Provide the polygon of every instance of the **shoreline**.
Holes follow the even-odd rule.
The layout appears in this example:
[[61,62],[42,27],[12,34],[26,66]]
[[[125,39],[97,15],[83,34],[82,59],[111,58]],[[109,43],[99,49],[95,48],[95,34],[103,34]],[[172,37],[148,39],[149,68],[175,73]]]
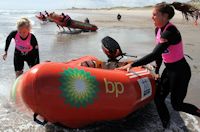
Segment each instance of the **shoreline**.
[[[58,10],[71,14],[69,13],[74,13],[83,14],[80,16],[74,18],[80,20],[85,20],[85,17],[88,17],[92,24],[94,24],[98,26],[100,30],[106,28],[132,29],[137,29],[141,30],[148,31],[148,34],[153,37],[154,36],[154,28],[155,28],[151,18],[152,14],[152,12],[151,8],[138,8],[140,9],[126,10],[121,9],[115,10],[68,10]],[[191,61],[187,58],[186,58],[188,61],[190,65],[192,72],[192,76],[188,90],[188,92],[187,96],[185,100],[194,104],[200,107],[200,103],[197,98],[200,92],[200,89],[198,89],[198,82],[200,82],[200,78],[197,77],[200,75],[200,63],[199,65],[200,60],[199,53],[198,53],[200,49],[199,42],[200,44],[199,37],[200,32],[199,28],[200,24],[200,19],[199,21],[199,25],[195,26],[194,24],[194,20],[192,19],[189,21],[184,20],[182,15],[179,11],[175,11],[176,14],[172,20],[172,21],[177,27],[181,33],[184,44],[184,49],[187,54],[191,55],[194,59],[195,60]],[[121,21],[117,21],[116,18],[117,13],[119,13],[123,16]],[[151,42],[149,42],[152,46],[154,43],[153,38]]]
[[[99,10],[71,10],[67,9],[53,10],[59,13],[63,12],[69,14],[73,19],[81,21],[88,17],[91,23],[99,26],[97,32],[73,35],[58,34],[59,30],[54,23],[50,23],[42,25],[31,13],[30,17],[35,23],[33,26],[33,31],[37,38],[39,43],[41,62],[48,60],[59,62],[63,62],[85,55],[90,54],[102,59],[107,59],[105,55],[100,49],[101,43],[101,39],[106,36],[112,36],[119,44],[123,51],[135,55],[139,58],[151,52],[155,45],[154,25],[151,18],[152,14],[152,8],[138,8],[129,10],[125,9]],[[184,47],[185,53],[190,55],[194,60],[192,61],[186,58],[191,68],[192,73],[192,77],[188,88],[188,92],[184,102],[195,104],[196,106],[200,108],[199,96],[200,90],[199,86],[200,78],[200,59],[199,55],[200,45],[199,46],[200,41],[199,37],[200,31],[200,25],[194,27],[193,20],[188,22],[184,20],[181,13],[177,12],[172,21],[180,31],[184,42]],[[44,132],[46,128],[38,126],[33,122],[31,117],[24,119],[25,114],[19,114],[14,111],[4,104],[10,103],[5,100],[0,105],[3,109],[0,114],[3,118],[0,120],[2,127],[0,131],[11,127],[15,130],[24,129],[37,131],[39,128]],[[170,112],[172,112],[172,121],[177,123],[172,123],[172,130],[186,130],[182,127],[185,126],[190,130],[199,130],[200,120],[198,117],[193,116],[182,113],[176,112],[171,108]],[[12,84],[14,79],[13,62],[13,49],[14,44],[11,44],[7,61],[0,60],[0,64],[2,64],[2,78],[0,83],[2,87],[1,91],[7,95],[8,91]],[[157,118],[155,108],[150,106],[149,114],[147,108],[147,113],[141,113],[142,117],[148,117],[136,119],[136,123],[134,130],[142,130],[146,132],[146,130],[152,131],[158,128],[162,126],[154,123],[159,119]],[[1,37],[6,37],[9,30],[13,29],[13,19],[8,14],[4,15],[10,19],[1,19],[3,23],[1,27],[2,31]],[[122,15],[122,20],[118,22],[116,18],[118,12]],[[166,103],[171,107],[169,101],[167,98]],[[25,71],[29,68],[25,65]],[[11,13],[12,17],[17,15]],[[180,115],[184,117],[180,119]],[[3,43],[5,40],[1,40]],[[4,51],[1,48],[0,51]],[[5,98],[3,94],[2,98]]]

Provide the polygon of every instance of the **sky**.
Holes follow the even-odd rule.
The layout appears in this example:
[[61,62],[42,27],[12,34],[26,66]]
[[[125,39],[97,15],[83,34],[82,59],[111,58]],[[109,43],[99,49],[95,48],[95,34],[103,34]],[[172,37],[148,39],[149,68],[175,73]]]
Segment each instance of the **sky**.
[[[0,3],[0,7],[1,11],[3,9],[32,9],[40,10],[53,9],[63,9],[75,7],[80,8],[100,8],[121,6],[130,7],[138,7],[150,5],[160,2],[164,1],[162,0],[1,0]],[[178,1],[185,2],[190,1],[188,0],[165,0],[168,2]]]

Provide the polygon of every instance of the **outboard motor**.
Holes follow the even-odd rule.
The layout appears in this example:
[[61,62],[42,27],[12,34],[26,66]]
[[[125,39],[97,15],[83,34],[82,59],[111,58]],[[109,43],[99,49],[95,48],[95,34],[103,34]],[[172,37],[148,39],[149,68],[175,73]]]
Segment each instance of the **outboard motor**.
[[[107,36],[103,38],[102,41],[102,49],[105,54],[106,54],[109,59],[108,58],[108,62],[117,62],[122,58],[124,57],[122,56],[136,57],[138,56],[134,56],[128,55],[125,53],[123,53],[117,41],[116,41],[112,38],[108,36]],[[117,59],[118,57],[122,57],[118,59]]]
[[108,36],[107,36],[103,38],[102,41],[102,49],[103,51],[107,56],[109,58],[108,61],[118,61],[117,58],[118,57],[123,55],[122,52],[122,51],[118,43],[112,38]]

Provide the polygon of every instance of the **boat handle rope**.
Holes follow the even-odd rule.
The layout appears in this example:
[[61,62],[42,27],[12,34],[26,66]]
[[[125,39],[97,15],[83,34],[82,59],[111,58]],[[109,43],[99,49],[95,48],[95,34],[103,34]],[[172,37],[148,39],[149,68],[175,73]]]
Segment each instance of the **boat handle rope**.
[[122,56],[132,57],[136,58],[138,57],[134,55],[130,55],[126,53],[122,53]]
[[126,53],[122,53],[119,59],[116,59],[118,63],[124,56],[137,58],[138,57],[133,55],[129,55]]
[[49,121],[45,120],[43,122],[38,119],[37,120],[37,116],[40,114],[34,113],[33,118],[34,121],[39,124],[45,126],[43,125],[48,124],[46,123]]

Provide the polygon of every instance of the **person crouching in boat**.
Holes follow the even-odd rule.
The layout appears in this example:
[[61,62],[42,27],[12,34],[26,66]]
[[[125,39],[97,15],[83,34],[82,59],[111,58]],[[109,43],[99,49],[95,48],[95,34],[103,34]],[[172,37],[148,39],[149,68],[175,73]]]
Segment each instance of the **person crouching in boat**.
[[39,14],[42,18],[42,20],[45,20],[46,18],[44,14],[41,13],[43,12],[39,12]]
[[86,23],[90,24],[90,22],[88,18],[87,18],[83,21]]
[[87,67],[94,68],[109,69],[110,70],[123,66],[127,65],[129,62],[105,62],[98,60],[93,61],[95,60],[86,60],[88,61],[81,62],[80,66],[81,66]]
[[61,21],[59,22],[65,22],[66,24],[66,25],[71,32],[70,26],[72,21],[69,15],[66,14],[66,16],[63,12],[61,15],[63,17]]
[[3,59],[6,60],[7,56],[7,52],[12,39],[14,38],[15,42],[14,61],[14,69],[16,74],[16,78],[22,74],[23,72],[24,65],[24,61],[26,61],[29,67],[30,68],[37,64],[39,64],[39,52],[37,39],[35,37],[31,32],[30,34],[31,26],[30,21],[26,18],[21,18],[21,19],[17,21],[17,30],[12,31],[8,36],[6,40],[5,48],[5,52],[3,56]]

